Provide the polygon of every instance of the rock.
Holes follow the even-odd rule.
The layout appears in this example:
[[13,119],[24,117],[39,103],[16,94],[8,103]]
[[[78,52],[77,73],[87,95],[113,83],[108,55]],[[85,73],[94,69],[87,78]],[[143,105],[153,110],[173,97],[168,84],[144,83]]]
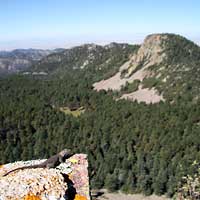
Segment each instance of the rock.
[[3,175],[7,172],[11,170],[19,167],[38,164],[45,160],[21,161],[4,165],[1,165],[0,170],[0,200],[12,200],[16,199],[29,200],[62,200],[71,198],[75,199],[88,200],[90,199],[89,190],[89,181],[87,167],[88,167],[87,156],[83,154],[76,154],[57,167],[56,169],[46,169],[40,168],[19,170],[15,171],[4,177]]

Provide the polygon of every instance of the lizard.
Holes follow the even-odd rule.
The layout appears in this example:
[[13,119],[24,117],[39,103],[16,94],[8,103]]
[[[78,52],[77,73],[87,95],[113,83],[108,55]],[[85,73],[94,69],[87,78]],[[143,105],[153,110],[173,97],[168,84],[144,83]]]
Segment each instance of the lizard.
[[58,166],[58,165],[62,163],[67,159],[73,155],[75,154],[69,149],[65,149],[63,150],[57,154],[52,156],[52,157],[49,158],[45,161],[39,164],[26,166],[20,167],[17,168],[7,172],[7,173],[2,176],[6,176],[11,173],[18,170],[28,169],[43,168],[54,168]]

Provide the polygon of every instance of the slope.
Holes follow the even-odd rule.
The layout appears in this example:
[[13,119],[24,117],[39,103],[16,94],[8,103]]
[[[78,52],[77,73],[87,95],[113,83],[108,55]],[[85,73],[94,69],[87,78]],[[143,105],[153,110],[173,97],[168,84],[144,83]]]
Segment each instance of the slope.
[[[117,73],[113,76],[111,78],[94,83],[94,87],[97,91],[102,90],[119,90],[124,89],[124,87],[138,81],[139,82],[138,87],[129,94],[122,95],[121,98],[130,98],[133,100],[141,101],[140,94],[138,97],[135,92],[142,93],[141,97],[144,97],[144,91],[146,91],[148,97],[149,93],[151,97],[143,100],[147,103],[151,102],[155,103],[165,99],[171,101],[175,99],[183,97],[187,92],[187,98],[192,98],[192,100],[199,98],[199,88],[198,86],[200,82],[199,72],[200,60],[200,47],[183,37],[178,35],[170,34],[154,34],[146,37],[143,43],[139,49],[126,63],[122,65]],[[158,101],[153,100],[157,97]],[[143,89],[148,88],[148,91]]]
[[91,75],[90,78],[94,80],[97,80],[103,77],[107,78],[113,75],[118,70],[120,65],[127,61],[132,53],[138,49],[138,45],[119,44],[115,43],[111,43],[111,44],[103,46],[98,45],[94,44],[87,44],[69,49],[59,53],[52,54],[44,58],[33,66],[31,70],[33,72],[38,72],[42,71],[47,73],[56,75],[61,76],[66,73],[74,72],[78,73],[82,72],[88,75],[87,76]]

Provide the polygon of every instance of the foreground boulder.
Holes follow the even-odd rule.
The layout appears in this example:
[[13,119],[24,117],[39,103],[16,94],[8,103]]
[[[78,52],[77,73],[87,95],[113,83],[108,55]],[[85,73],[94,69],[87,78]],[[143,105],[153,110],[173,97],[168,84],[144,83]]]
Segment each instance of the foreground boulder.
[[33,169],[28,169],[18,170],[13,172],[6,176],[2,176],[9,171],[19,167],[33,165],[38,164],[44,162],[44,160],[23,161],[19,161],[14,163],[10,163],[5,165],[1,165],[0,170],[0,200],[12,200],[16,199],[29,200],[63,200],[67,199],[84,200],[90,200],[89,189],[88,164],[87,160],[87,156],[84,154],[76,154],[54,169],[39,168]]

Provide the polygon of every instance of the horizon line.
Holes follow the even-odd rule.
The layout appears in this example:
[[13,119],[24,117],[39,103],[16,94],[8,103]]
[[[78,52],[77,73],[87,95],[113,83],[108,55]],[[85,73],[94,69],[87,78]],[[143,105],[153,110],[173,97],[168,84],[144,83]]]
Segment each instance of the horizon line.
[[[134,35],[133,39],[130,39],[130,33],[128,38],[122,36],[116,37],[116,36],[112,39],[108,37],[107,39],[103,39],[99,37],[91,39],[88,39],[91,37],[85,38],[87,39],[82,39],[74,37],[75,38],[71,39],[72,41],[65,42],[66,40],[70,40],[70,38],[65,38],[65,37],[56,39],[56,37],[49,38],[27,39],[21,40],[23,39],[16,40],[0,41],[0,47],[0,51],[13,51],[18,49],[29,50],[27,49],[47,50],[60,49],[58,48],[69,49],[77,46],[81,46],[87,44],[94,44],[98,45],[103,46],[113,43],[124,43],[134,45],[141,44],[148,35],[157,34],[168,34],[166,33],[153,33],[151,34],[134,34]],[[172,34],[180,35],[182,36],[189,40],[190,40],[199,46],[200,44],[200,36],[176,33],[169,33]],[[51,44],[49,40],[53,41]]]

